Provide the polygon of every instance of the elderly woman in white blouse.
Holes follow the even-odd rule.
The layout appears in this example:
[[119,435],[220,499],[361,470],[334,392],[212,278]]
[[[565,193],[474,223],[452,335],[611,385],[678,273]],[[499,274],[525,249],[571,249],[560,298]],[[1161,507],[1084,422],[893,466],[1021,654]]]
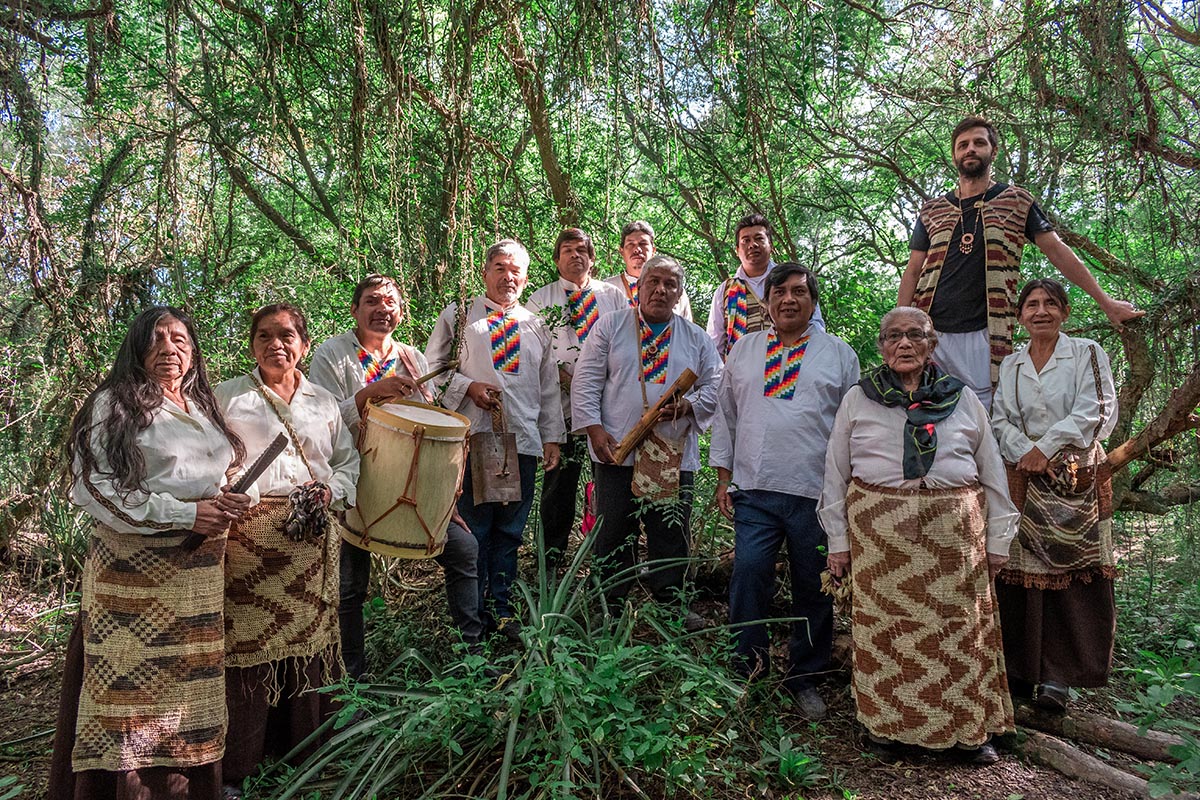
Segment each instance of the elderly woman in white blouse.
[[311,346],[304,313],[295,305],[279,303],[261,307],[252,318],[249,339],[256,366],[251,373],[217,385],[215,392],[230,427],[243,438],[250,453],[262,452],[279,433],[288,436],[288,446],[255,483],[262,498],[230,531],[226,562],[225,599],[226,686],[229,715],[228,747],[223,763],[224,780],[234,786],[253,773],[266,755],[281,757],[305,740],[333,710],[328,695],[306,691],[332,682],[342,673],[338,619],[340,531],[328,512],[353,506],[361,461],[334,395],[309,381],[297,367]]
[[221,795],[220,761],[225,748],[226,720],[223,672],[222,565],[228,527],[244,513],[257,495],[231,492],[225,478],[246,453],[241,440],[226,424],[209,383],[192,319],[179,309],[159,305],[140,313],[130,326],[110,371],[73,419],[67,449],[72,475],[71,499],[95,520],[83,573],[80,616],[68,645],[48,795],[55,800],[104,800],[121,796],[217,800]]
[[1018,517],[1008,498],[1003,465],[982,403],[929,358],[938,342],[930,319],[923,311],[903,306],[883,316],[878,343],[885,364],[867,371],[841,402],[830,437],[819,515],[829,540],[828,567],[838,577],[853,569],[854,692],[858,719],[867,729],[869,747],[884,748],[900,743],[938,750],[955,748],[979,765],[999,760],[989,737],[1014,728],[997,624],[991,575],[1004,564]]
[[1061,712],[1069,700],[1069,687],[1103,687],[1109,676],[1115,631],[1114,564],[1111,531],[1112,496],[1111,475],[1101,442],[1115,426],[1117,407],[1109,359],[1096,341],[1065,336],[1060,330],[1070,311],[1064,286],[1049,278],[1027,282],[1017,300],[1018,319],[1031,336],[1028,346],[1003,360],[991,418],[1007,468],[1011,494],[1022,514],[1019,533],[997,583],[1006,658],[1015,693],[1032,693],[1037,705]]

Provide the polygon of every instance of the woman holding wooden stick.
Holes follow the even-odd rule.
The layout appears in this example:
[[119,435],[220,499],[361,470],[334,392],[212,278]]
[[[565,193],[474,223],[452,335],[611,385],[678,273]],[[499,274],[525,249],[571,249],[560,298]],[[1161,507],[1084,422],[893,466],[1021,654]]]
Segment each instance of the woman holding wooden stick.
[[[214,397],[191,319],[178,309],[158,305],[139,314],[128,331],[111,370],[73,419],[67,451],[73,478],[71,499],[96,520],[84,569],[80,616],[68,647],[49,788],[53,800],[105,800],[122,796],[216,800],[221,795],[221,763],[226,738],[222,565],[228,527],[245,512],[257,495],[229,492],[225,476],[246,454],[240,438],[228,427]],[[203,536],[197,548],[184,545],[193,533]]]
[[309,737],[334,710],[330,696],[309,690],[332,683],[343,674],[338,619],[340,529],[329,513],[354,504],[360,459],[333,394],[309,381],[297,367],[311,347],[305,315],[296,305],[280,303],[261,307],[253,316],[248,337],[257,366],[251,373],[222,383],[214,390],[230,427],[243,438],[251,452],[260,452],[280,432],[288,437],[288,447],[255,483],[262,498],[229,532],[225,573],[226,696],[229,714],[228,748],[223,761],[224,781],[233,787],[255,772],[265,756],[282,757]]

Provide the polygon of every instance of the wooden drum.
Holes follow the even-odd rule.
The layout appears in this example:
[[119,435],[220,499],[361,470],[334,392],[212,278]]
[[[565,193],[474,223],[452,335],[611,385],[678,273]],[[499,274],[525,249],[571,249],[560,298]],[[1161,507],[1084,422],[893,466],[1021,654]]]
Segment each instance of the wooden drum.
[[357,486],[357,505],[347,512],[344,538],[352,544],[381,555],[414,559],[431,558],[440,555],[445,545],[448,524],[464,474],[470,421],[464,416],[444,409],[407,400],[369,405],[360,424],[361,475]]

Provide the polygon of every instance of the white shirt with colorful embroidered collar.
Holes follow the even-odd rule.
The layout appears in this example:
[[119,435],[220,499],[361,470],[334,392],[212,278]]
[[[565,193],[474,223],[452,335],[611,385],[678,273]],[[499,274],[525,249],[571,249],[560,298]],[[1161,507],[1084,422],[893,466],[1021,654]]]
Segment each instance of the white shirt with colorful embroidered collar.
[[[492,431],[491,414],[477,407],[466,393],[472,382],[478,381],[501,387],[505,428],[516,435],[518,453],[542,457],[544,444],[561,442],[566,437],[556,360],[553,355],[549,332],[542,319],[519,303],[507,312],[519,322],[519,364],[516,374],[495,367],[487,318],[492,311],[504,311],[499,305],[482,296],[468,300],[461,361],[454,371],[433,381],[442,389],[440,404],[469,418],[472,433]],[[425,353],[430,369],[437,369],[454,357],[457,319],[457,303],[451,303],[440,314],[428,342]]]
[[859,360],[851,346],[810,323],[805,333],[808,338],[791,398],[765,396],[767,348],[772,331],[750,332],[733,346],[726,361],[718,395],[719,409],[714,422],[709,458],[710,466],[728,469],[733,473],[731,490],[764,490],[817,499],[822,492],[825,456],[833,423],[842,398],[859,381]]
[[[583,433],[589,425],[599,424],[619,442],[639,422],[644,410],[639,374],[642,368],[641,347],[637,310],[627,309],[603,316],[590,333],[575,369],[572,397],[572,419],[575,432]],[[664,437],[684,440],[681,469],[694,472],[700,468],[698,434],[709,428],[717,409],[717,393],[722,367],[714,346],[700,327],[673,313],[670,323],[672,327],[664,383],[646,383],[646,403],[652,407],[686,368],[697,374],[698,380],[685,396],[692,404],[693,415],[656,425],[655,432]],[[631,455],[622,465],[629,466],[634,462]],[[597,459],[589,442],[590,457]]]

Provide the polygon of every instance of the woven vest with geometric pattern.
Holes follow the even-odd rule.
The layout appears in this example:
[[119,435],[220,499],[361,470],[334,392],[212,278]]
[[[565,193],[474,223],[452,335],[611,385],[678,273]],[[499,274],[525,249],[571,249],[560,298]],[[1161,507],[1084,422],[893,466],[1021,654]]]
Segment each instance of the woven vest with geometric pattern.
[[[1026,239],[1025,231],[1028,214],[1034,202],[1031,193],[1019,187],[1009,185],[995,197],[982,203],[980,210],[984,229],[986,276],[987,317],[990,351],[991,382],[994,388],[998,380],[1000,362],[1013,351],[1013,332],[1016,319],[1016,303],[1020,264]],[[937,286],[949,247],[956,241],[954,235],[960,219],[960,208],[942,195],[926,202],[921,208],[919,216],[928,234],[930,243],[913,298],[913,306],[929,312]]]

